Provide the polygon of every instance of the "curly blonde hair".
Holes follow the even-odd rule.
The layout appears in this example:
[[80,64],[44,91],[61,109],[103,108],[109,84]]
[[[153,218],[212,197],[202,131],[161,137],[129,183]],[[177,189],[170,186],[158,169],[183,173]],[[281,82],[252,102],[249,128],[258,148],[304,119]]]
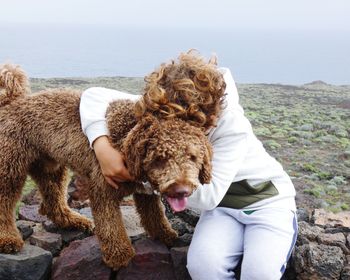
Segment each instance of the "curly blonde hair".
[[216,57],[212,57],[207,63],[195,50],[190,50],[189,52],[180,54],[177,61],[173,60],[168,63],[161,64],[161,66],[149,75],[145,77],[146,84],[142,98],[136,103],[135,110],[136,117],[140,119],[150,114],[157,117],[170,118],[177,117],[183,119],[192,124],[205,130],[211,127],[215,126],[217,119],[223,107],[224,94],[226,86],[223,76],[217,68],[217,64]]

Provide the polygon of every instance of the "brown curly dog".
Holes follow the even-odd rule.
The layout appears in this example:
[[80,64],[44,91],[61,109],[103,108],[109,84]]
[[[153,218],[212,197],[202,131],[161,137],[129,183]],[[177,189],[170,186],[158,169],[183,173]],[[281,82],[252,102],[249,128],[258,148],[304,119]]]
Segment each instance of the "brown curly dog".
[[[27,78],[20,68],[6,64],[0,71],[0,162],[0,252],[9,253],[22,249],[23,242],[15,224],[14,211],[16,203],[20,198],[22,188],[28,173],[36,182],[43,199],[40,209],[40,213],[47,216],[60,227],[72,227],[88,230],[92,230],[92,222],[69,208],[66,201],[66,182],[68,168],[87,179],[87,192],[91,202],[96,234],[100,242],[103,258],[107,265],[115,269],[125,266],[134,255],[134,250],[124,228],[119,207],[122,198],[133,193],[137,209],[140,215],[143,225],[150,236],[170,244],[176,236],[165,216],[159,195],[143,194],[144,188],[140,182],[149,181],[153,189],[170,198],[172,204],[182,207],[186,199],[199,184],[208,183],[211,178],[211,149],[203,130],[212,125],[211,118],[206,118],[198,107],[186,107],[188,111],[195,112],[188,123],[177,106],[153,108],[151,112],[139,102],[137,112],[144,112],[136,118],[134,110],[135,104],[129,101],[118,101],[110,104],[106,116],[112,144],[124,153],[126,163],[130,172],[135,178],[135,182],[126,183],[117,190],[107,184],[101,172],[97,159],[81,129],[79,111],[80,93],[71,90],[61,89],[40,92],[36,94],[27,95]],[[198,83],[204,88],[208,85],[208,80],[201,73],[188,72],[192,79],[198,79]],[[194,89],[192,84],[183,86],[185,96],[187,88]],[[165,115],[174,115],[179,117],[160,117],[163,111]],[[155,87],[151,81],[147,88]],[[169,83],[161,78],[160,83]],[[190,121],[201,125],[193,126]],[[153,74],[160,77],[165,75]],[[202,100],[204,105],[208,101]]]

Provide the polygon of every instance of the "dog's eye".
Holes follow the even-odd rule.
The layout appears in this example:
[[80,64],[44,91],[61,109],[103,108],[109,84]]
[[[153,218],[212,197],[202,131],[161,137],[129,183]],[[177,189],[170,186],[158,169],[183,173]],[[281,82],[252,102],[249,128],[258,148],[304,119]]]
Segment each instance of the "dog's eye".
[[161,157],[159,157],[155,158],[152,162],[152,166],[156,168],[156,167],[161,168],[159,167],[164,167],[166,163],[166,159]]
[[190,155],[190,160],[194,162],[197,161],[197,157],[194,155]]

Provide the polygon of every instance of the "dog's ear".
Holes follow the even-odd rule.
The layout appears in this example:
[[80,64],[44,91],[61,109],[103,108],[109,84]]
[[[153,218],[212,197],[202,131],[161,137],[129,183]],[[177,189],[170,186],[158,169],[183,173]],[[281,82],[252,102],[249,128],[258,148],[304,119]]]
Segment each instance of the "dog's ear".
[[199,179],[201,183],[202,184],[206,184],[210,183],[211,179],[212,166],[211,162],[212,158],[213,151],[212,153],[212,148],[207,139],[202,139],[203,147],[204,151],[204,155],[202,167],[199,174]]
[[123,142],[122,151],[124,155],[124,159],[131,176],[138,180],[143,180],[142,168],[143,160],[146,156],[147,148],[148,143],[154,132],[153,125],[155,121],[155,117],[147,116],[138,122],[134,128],[129,132],[127,136]]

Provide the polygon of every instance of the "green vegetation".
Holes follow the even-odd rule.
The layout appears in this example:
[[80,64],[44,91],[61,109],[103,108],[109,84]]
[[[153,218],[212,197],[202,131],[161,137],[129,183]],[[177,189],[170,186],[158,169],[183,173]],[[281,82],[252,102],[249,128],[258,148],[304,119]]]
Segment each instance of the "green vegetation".
[[[312,83],[301,86],[295,86],[272,84],[246,84],[238,85],[241,103],[245,110],[247,116],[251,121],[255,132],[271,155],[277,158],[292,177],[298,193],[307,195],[307,199],[300,195],[299,206],[308,207],[323,207],[335,212],[349,209],[350,201],[350,137],[350,86],[338,86],[316,83]],[[279,146],[275,145],[275,141]]]

